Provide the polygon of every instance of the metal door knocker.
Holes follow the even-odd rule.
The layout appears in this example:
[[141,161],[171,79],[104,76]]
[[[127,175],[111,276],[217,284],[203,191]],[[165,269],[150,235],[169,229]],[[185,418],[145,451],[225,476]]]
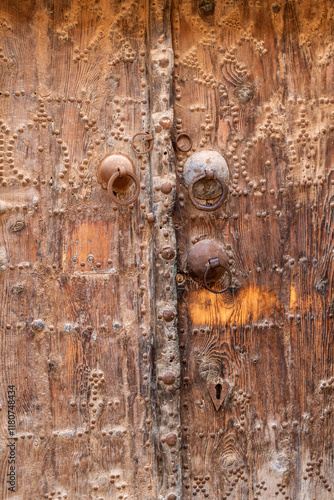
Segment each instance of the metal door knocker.
[[[140,192],[140,182],[134,171],[134,166],[130,158],[125,155],[120,153],[117,153],[106,156],[100,163],[97,170],[97,174],[98,180],[102,187],[108,190],[108,193],[112,201],[120,205],[124,206],[132,204],[138,197]],[[135,184],[135,193],[129,198],[123,199],[115,195],[117,193],[122,193],[130,188],[133,183]]]
[[[206,265],[206,267],[203,278],[205,288],[211,292],[217,294],[225,292],[231,285],[231,274],[230,270],[220,263],[220,262],[219,258],[215,257],[217,258],[210,259]],[[208,285],[208,279],[210,271],[211,269],[221,268],[224,272],[228,274],[228,285],[223,288],[219,290],[216,290],[212,288]]]
[[[206,289],[213,293],[218,294],[225,292],[232,285],[232,276],[228,264],[228,260],[224,250],[218,243],[212,240],[202,240],[194,245],[188,253],[188,269],[193,278],[203,283]],[[218,289],[212,288],[212,284],[217,283],[218,282],[223,282],[222,288]]]
[[227,198],[228,192],[227,180],[228,182],[229,172],[227,164],[223,156],[219,153],[215,151],[202,151],[192,155],[185,163],[183,176],[185,185],[188,189],[190,199],[192,203],[197,209],[205,211],[213,211],[219,208]]
[[[189,196],[191,201],[196,208],[200,210],[207,211],[212,211],[217,209],[225,200],[227,196],[228,192],[228,188],[224,181],[216,174],[211,170],[207,170],[193,178],[188,187]],[[212,205],[205,205],[200,203],[196,200],[196,196],[194,192],[194,185],[202,179],[215,179],[220,184],[221,188],[221,194],[218,200]]]

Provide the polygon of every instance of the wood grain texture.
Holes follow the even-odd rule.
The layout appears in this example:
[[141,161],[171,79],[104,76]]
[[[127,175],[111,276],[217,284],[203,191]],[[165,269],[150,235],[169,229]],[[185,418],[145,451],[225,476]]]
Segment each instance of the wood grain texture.
[[[150,129],[150,117],[147,78],[147,21],[143,2],[91,1],[75,0],[60,2],[1,2],[1,61],[0,65],[1,85],[1,290],[1,441],[0,498],[38,499],[42,498],[95,499],[158,498],[152,429],[154,413],[151,403],[151,346],[152,320],[150,272],[150,231],[146,218],[150,201],[151,170],[146,156],[137,157],[130,145],[133,134]],[[142,185],[140,197],[133,207],[117,208],[97,181],[96,170],[101,158],[114,152],[124,153],[132,159]],[[8,492],[7,385],[16,386],[16,493]]]
[[[238,499],[272,498],[300,500],[333,499],[334,482],[333,441],[333,212],[334,205],[333,148],[333,6],[332,2],[210,1],[175,1],[172,18],[175,59],[174,89],[176,130],[191,135],[193,147],[188,153],[177,152],[178,198],[174,217],[178,244],[180,343],[181,350],[181,418],[183,434],[183,498]],[[216,150],[226,158],[230,171],[229,194],[225,206],[209,214],[195,209],[191,204],[183,176],[185,162],[195,151]],[[196,241],[212,238],[224,247],[232,274],[232,286],[222,296],[211,293],[187,273],[187,253]]]
[[[332,1],[255,0],[157,0],[111,1],[65,0],[57,2],[4,0],[0,8],[0,278],[1,282],[0,391],[0,499],[178,500],[192,498],[226,499],[331,500],[334,492],[333,370],[333,272],[334,146],[333,49],[334,9]],[[187,159],[195,152],[216,150],[227,160],[229,194],[223,206],[210,214],[192,206],[183,173]],[[220,295],[212,294],[188,272],[187,255],[193,244],[211,238],[222,245],[233,279],[227,291]],[[141,186],[139,199],[131,207],[115,206],[97,180],[97,165],[106,154],[123,153],[133,161]],[[8,385],[16,385],[16,492],[8,491]],[[130,147],[132,138],[138,131],[153,134],[152,153],[139,155]],[[184,131],[193,141],[190,152],[177,149],[176,136]],[[197,194],[206,189],[197,184]]]

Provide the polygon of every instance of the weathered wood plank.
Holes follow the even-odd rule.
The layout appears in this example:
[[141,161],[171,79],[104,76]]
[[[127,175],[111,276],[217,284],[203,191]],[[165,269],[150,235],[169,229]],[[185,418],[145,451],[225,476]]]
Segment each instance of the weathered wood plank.
[[[172,17],[176,67],[174,76],[175,120],[178,131],[191,135],[193,149],[187,153],[178,152],[178,196],[175,219],[178,245],[180,342],[183,349],[181,399],[183,434],[183,472],[184,498],[252,498],[330,499],[333,494],[333,353],[333,120],[333,67],[332,50],[333,10],[330,2],[213,2],[175,2]],[[225,205],[211,214],[196,210],[190,202],[184,179],[185,160],[195,152],[212,149],[221,152],[227,160],[230,173],[230,192]],[[187,251],[201,239],[214,239],[222,244],[230,261],[233,286],[220,297],[210,293],[187,274]],[[216,411],[210,392],[211,384],[219,378],[225,382],[224,404]]]
[[[150,200],[149,191],[151,172],[147,159],[136,155],[130,144],[135,133],[146,130],[150,122],[146,64],[147,23],[144,2],[73,1],[59,2],[2,2],[0,10],[1,57],[0,68],[1,90],[1,238],[1,393],[0,498],[54,498],[137,498],[157,499],[152,433],[151,382],[152,360],[151,349],[150,240],[145,218]],[[130,156],[142,184],[140,197],[133,207],[117,208],[97,181],[96,170],[102,158],[115,151]],[[7,491],[8,456],[7,385],[15,384],[16,396],[15,464],[16,492]]]

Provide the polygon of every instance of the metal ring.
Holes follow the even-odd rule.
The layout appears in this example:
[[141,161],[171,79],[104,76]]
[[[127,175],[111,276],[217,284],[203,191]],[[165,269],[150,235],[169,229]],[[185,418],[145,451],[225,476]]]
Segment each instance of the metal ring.
[[[227,196],[228,192],[228,188],[224,181],[219,177],[212,171],[206,171],[200,174],[192,179],[189,185],[188,189],[190,198],[193,204],[197,209],[205,211],[214,211],[223,203]],[[196,200],[193,192],[193,188],[196,183],[200,180],[205,178],[215,178],[220,184],[222,189],[222,193],[218,201],[214,205],[210,206],[201,204]]]
[[[175,139],[174,143],[177,149],[181,152],[188,152],[192,147],[192,140],[190,136],[186,133],[180,133]],[[178,142],[180,138],[181,138],[184,137],[188,139],[190,144],[188,148],[183,148],[178,145]]]
[[[153,146],[153,136],[150,134],[142,132],[141,132],[134,135],[131,142],[131,145],[135,153],[139,155],[146,154],[152,150]],[[134,143],[135,139],[139,136],[145,136],[147,141],[149,142],[149,146],[146,150],[139,152],[138,152],[136,147]]]
[[[224,292],[231,286],[232,280],[232,276],[230,270],[225,267],[219,263],[219,266],[212,266],[209,261],[207,264],[206,270],[205,270],[203,279],[205,288],[211,292],[217,294],[223,293]],[[207,282],[207,276],[210,270],[216,268],[219,267],[223,268],[229,275],[229,280],[228,285],[224,288],[220,290],[215,290],[210,287],[209,286]]]
[[128,171],[126,173],[127,176],[131,177],[136,185],[136,190],[133,196],[130,198],[126,200],[121,200],[115,196],[114,192],[113,191],[113,184],[114,182],[117,178],[122,176],[122,175],[121,171],[116,171],[110,178],[108,184],[108,192],[111,199],[116,203],[120,205],[124,206],[128,205],[132,203],[138,198],[140,191],[140,182],[137,176],[134,174]]

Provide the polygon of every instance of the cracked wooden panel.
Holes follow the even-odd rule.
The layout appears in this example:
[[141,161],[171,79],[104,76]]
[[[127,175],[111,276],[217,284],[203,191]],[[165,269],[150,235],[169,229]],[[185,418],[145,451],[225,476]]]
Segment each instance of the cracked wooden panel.
[[[1,226],[0,261],[2,288],[1,331],[2,382],[1,387],[1,498],[12,498],[6,481],[8,453],[7,385],[16,385],[16,429],[13,437],[16,451],[16,495],[21,498],[144,498],[156,499],[156,479],[152,428],[154,416],[151,406],[151,334],[150,231],[146,217],[149,210],[150,169],[147,155],[136,155],[131,146],[132,136],[150,127],[146,62],[146,19],[143,2],[72,1],[68,2],[2,2],[0,16],[0,105],[1,109],[0,152],[0,208]],[[97,167],[103,157],[114,152],[125,154],[132,159],[141,184],[140,196],[133,206],[121,207],[113,203],[97,180]]]
[[[174,87],[174,128],[178,178],[178,194],[174,219],[178,245],[178,274],[181,362],[181,417],[183,433],[183,498],[249,498],[330,499],[333,493],[333,457],[329,449],[333,446],[333,292],[333,207],[334,185],[332,159],[334,122],[332,29],[333,9],[331,2],[215,1],[175,1],[172,17],[175,58]],[[192,154],[214,149],[225,157],[229,170],[229,194],[224,205],[211,213],[198,210],[192,205],[187,188],[186,161]],[[232,274],[232,283],[228,291],[219,296],[211,293],[188,274],[187,254],[196,242],[212,238],[222,245]],[[192,147],[187,153],[178,148],[177,134],[190,135]],[[215,201],[198,197],[198,201],[210,206]],[[197,182],[197,194],[202,189]]]

